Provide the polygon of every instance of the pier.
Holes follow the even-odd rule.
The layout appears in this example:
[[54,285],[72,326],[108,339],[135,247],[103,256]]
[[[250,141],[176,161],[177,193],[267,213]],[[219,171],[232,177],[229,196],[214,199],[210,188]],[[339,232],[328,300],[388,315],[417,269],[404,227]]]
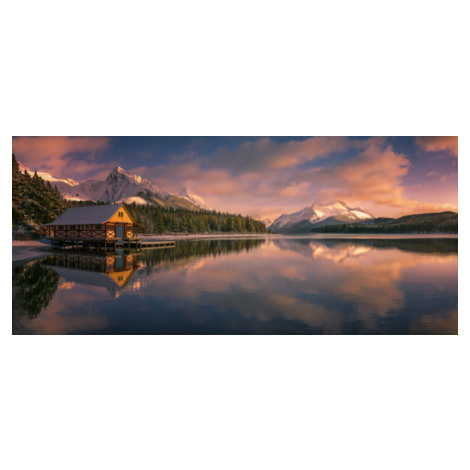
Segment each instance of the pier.
[[122,248],[131,250],[132,249],[140,249],[140,239],[136,238],[129,239],[107,238],[72,238],[46,237],[46,239],[50,240],[52,247],[62,249],[69,247],[74,248],[81,248],[85,250],[92,251],[116,252],[116,250]]
[[168,248],[175,247],[175,240],[155,241],[143,241],[139,238],[125,239],[123,240],[115,238],[100,239],[92,238],[87,239],[85,238],[68,238],[46,237],[50,241],[53,248],[64,249],[68,248],[76,249],[80,248],[86,251],[94,251],[108,253],[115,253],[117,249],[134,250],[160,248]]
[[139,244],[142,249],[149,248],[156,248],[171,247],[175,247],[175,241],[173,240],[169,240],[165,241],[141,241]]

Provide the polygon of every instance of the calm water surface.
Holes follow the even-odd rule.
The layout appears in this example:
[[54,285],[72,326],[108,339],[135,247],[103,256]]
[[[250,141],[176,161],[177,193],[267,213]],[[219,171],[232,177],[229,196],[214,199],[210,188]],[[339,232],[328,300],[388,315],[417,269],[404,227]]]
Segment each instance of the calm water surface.
[[458,334],[458,239],[316,239],[304,238],[193,241],[178,243],[175,248],[147,250],[141,253],[102,257],[76,253],[56,253],[13,269],[13,333],[22,334]]

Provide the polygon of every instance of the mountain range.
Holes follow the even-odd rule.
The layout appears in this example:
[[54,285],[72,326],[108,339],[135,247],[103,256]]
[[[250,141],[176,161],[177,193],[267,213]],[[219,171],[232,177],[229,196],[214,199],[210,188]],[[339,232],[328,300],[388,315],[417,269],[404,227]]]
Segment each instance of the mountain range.
[[[107,203],[123,203],[150,204],[170,208],[181,208],[198,211],[203,210],[212,211],[202,197],[192,193],[185,187],[178,195],[167,191],[159,187],[152,181],[141,176],[130,173],[118,166],[111,171],[105,180],[89,179],[79,182],[69,178],[62,179],[57,178],[46,172],[38,172],[38,176],[56,186],[65,199],[73,201],[89,201]],[[33,173],[28,167],[19,162],[19,170]]]
[[[203,198],[185,187],[178,194],[174,194],[158,186],[154,182],[139,175],[133,174],[118,166],[111,171],[105,180],[91,178],[83,181],[76,181],[70,178],[57,178],[47,172],[37,172],[38,176],[56,186],[65,199],[71,201],[90,201],[108,204],[113,203],[123,203],[142,205],[149,204],[169,208],[181,208],[197,211],[203,210],[212,211],[213,209],[207,205]],[[271,231],[282,233],[299,233],[308,232],[323,225],[356,222],[374,217],[362,208],[351,208],[339,201],[329,205],[323,205],[314,204],[292,214],[283,214],[273,222],[268,218],[260,219]],[[31,175],[33,170],[18,162],[20,171],[28,171]]]
[[352,208],[339,201],[331,204],[325,205],[312,204],[297,212],[289,214],[284,214],[277,218],[268,228],[272,231],[282,233],[308,233],[317,228],[328,225],[351,223],[374,219],[374,216],[360,207]]
[[[282,234],[320,232],[342,232],[347,231],[384,233],[409,230],[413,231],[420,230],[428,232],[433,231],[453,233],[457,231],[457,214],[452,213],[432,214],[424,214],[409,219],[377,219],[366,210],[360,207],[350,207],[346,203],[338,201],[333,203],[324,205],[314,203],[297,212],[281,215],[272,222],[268,219],[259,219],[270,231]],[[105,203],[123,203],[142,205],[149,204],[167,208],[184,209],[198,212],[203,211],[212,211],[201,196],[195,194],[185,187],[178,194],[174,194],[158,186],[152,181],[141,176],[130,173],[118,166],[111,171],[105,180],[89,179],[80,182],[69,178],[57,178],[46,172],[37,172],[38,176],[56,186],[65,199],[71,201],[89,201]],[[33,173],[28,167],[18,162],[20,171],[27,171]]]

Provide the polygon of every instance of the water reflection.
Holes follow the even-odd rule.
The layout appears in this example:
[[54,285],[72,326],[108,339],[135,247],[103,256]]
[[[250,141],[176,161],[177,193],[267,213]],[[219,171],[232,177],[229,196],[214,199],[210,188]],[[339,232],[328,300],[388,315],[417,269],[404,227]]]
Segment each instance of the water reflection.
[[12,284],[18,300],[18,307],[21,306],[30,318],[36,318],[39,313],[48,306],[58,288],[59,282],[59,275],[51,269],[46,268],[38,261],[32,261],[14,270]]
[[130,254],[118,250],[116,254],[108,255],[92,255],[78,252],[72,253],[68,253],[62,252],[53,254],[40,261],[42,265],[49,266],[67,282],[61,284],[61,289],[70,289],[75,284],[81,284],[97,286],[104,286],[117,297],[120,288],[121,289],[126,285],[137,268],[137,262],[138,254]]
[[321,240],[305,238],[307,239],[281,239],[273,240],[274,244],[281,249],[294,251],[303,254],[308,257],[314,257],[326,258],[332,255],[332,259],[339,261],[345,258],[364,255],[374,249],[385,250],[391,250],[396,249],[413,253],[430,253],[435,255],[458,254],[458,239],[454,238],[449,239],[441,238],[432,239],[430,238],[421,239],[417,238],[405,239],[328,239]]
[[[138,255],[120,254],[119,258],[100,259],[74,258],[67,254],[54,255],[15,271],[13,285],[19,287],[15,297],[28,310],[27,327],[41,333],[88,333],[209,334],[214,333],[251,334],[255,333],[298,334],[421,334],[426,333],[457,334],[457,259],[458,243],[456,239],[331,240],[282,238],[270,240],[259,239],[194,241],[177,244],[175,248],[144,251]],[[27,283],[31,285],[28,303],[24,301]],[[39,294],[44,283],[49,294]]]

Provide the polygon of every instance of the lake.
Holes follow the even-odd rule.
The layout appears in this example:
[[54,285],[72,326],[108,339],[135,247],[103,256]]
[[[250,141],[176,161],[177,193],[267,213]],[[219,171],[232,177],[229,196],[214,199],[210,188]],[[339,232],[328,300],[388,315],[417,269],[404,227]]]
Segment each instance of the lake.
[[118,253],[112,256],[63,251],[27,263],[13,269],[13,334],[458,334],[458,240],[445,238],[349,239],[341,238],[325,239],[306,237],[271,237],[273,238],[200,240],[178,242],[174,248],[144,250],[139,253]]

